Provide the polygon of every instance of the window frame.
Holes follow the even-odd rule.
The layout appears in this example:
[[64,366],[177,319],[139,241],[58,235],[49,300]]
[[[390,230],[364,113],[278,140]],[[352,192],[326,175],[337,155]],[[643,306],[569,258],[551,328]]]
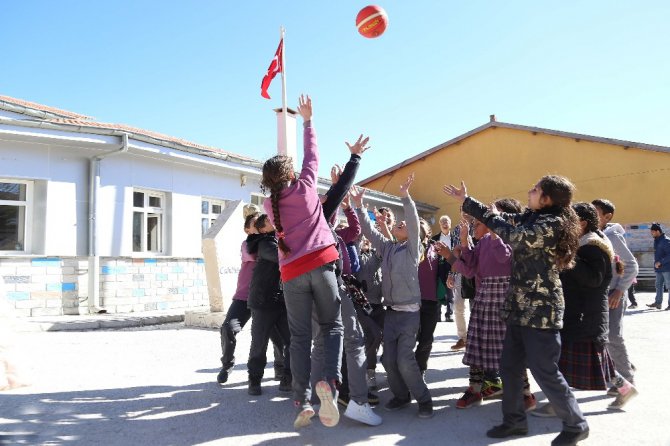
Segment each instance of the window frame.
[[[151,255],[156,256],[165,255],[167,230],[166,226],[167,204],[167,194],[164,192],[142,188],[134,187],[132,191],[132,212],[131,235],[131,253],[136,256]],[[149,250],[147,237],[148,233],[149,219],[157,218],[158,222],[157,226],[159,235],[156,237],[156,241],[159,245],[156,250]],[[140,245],[140,250],[135,250],[135,215],[140,212],[142,215]],[[143,201],[144,207],[135,207],[135,193],[140,193],[144,194]],[[161,200],[161,207],[150,206],[150,200],[157,197]]]
[[32,250],[33,212],[34,204],[34,181],[21,179],[0,177],[0,183],[22,184],[26,186],[25,201],[13,200],[4,200],[0,199],[0,205],[11,206],[24,207],[23,240],[23,245],[21,250],[0,250],[0,255],[21,255],[30,254]]
[[[202,196],[200,200],[201,206],[200,221],[201,235],[204,235],[211,227],[214,222],[223,212],[227,207],[231,201],[225,199]],[[213,205],[221,205],[221,212],[217,214],[212,212]],[[204,202],[208,202],[208,212],[206,213],[202,212],[202,207]],[[207,218],[207,228],[203,228],[203,220]]]

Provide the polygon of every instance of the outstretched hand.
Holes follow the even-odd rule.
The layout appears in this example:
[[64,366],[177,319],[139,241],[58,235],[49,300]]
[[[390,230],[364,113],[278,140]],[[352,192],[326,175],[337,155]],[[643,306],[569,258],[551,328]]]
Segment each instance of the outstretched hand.
[[370,137],[365,137],[361,134],[356,142],[352,146],[349,142],[345,142],[351,153],[351,154],[355,154],[359,156],[371,147],[366,147]]
[[311,99],[309,95],[300,95],[299,99],[298,110],[299,113],[302,117],[305,122],[311,120],[312,116],[312,104]]
[[409,191],[410,187],[414,181],[415,177],[415,173],[411,173],[408,177],[405,183],[401,184],[400,187],[401,196],[406,197],[410,196],[409,195]]
[[331,184],[336,184],[339,180],[342,171],[339,165],[335,164],[331,169],[330,176],[331,174]]
[[434,247],[437,253],[441,256],[445,258],[445,259],[450,257],[452,253],[451,249],[445,244],[439,241],[434,244]]
[[461,181],[461,188],[457,188],[456,186],[452,185],[443,185],[443,192],[461,202],[465,201],[467,197],[467,189],[464,181]]
[[350,189],[350,196],[355,208],[360,209],[363,207],[363,198],[365,194],[366,189],[355,185]]

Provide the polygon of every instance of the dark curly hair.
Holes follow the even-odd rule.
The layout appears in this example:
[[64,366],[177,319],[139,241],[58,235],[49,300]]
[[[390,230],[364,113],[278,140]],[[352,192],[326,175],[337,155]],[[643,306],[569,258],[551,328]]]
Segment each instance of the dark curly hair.
[[576,187],[565,177],[554,175],[549,175],[541,178],[538,184],[542,191],[542,195],[551,199],[553,205],[547,206],[555,211],[560,219],[560,223],[557,233],[556,258],[556,264],[559,270],[568,269],[574,267],[574,260],[579,244],[579,240],[581,229],[577,215],[571,206],[571,201]]
[[292,158],[284,155],[278,155],[269,159],[264,163],[262,173],[261,188],[264,193],[269,193],[272,205],[274,224],[277,232],[278,246],[282,253],[287,256],[291,251],[283,238],[283,229],[279,209],[279,194],[286,186],[293,176],[293,165]]
[[496,208],[502,212],[507,213],[520,213],[523,211],[523,207],[521,203],[517,200],[513,198],[502,198],[494,202]]
[[584,202],[579,202],[572,205],[573,209],[579,218],[581,220],[587,222],[586,232],[600,232],[598,226],[598,218],[597,211],[594,205],[590,203]]

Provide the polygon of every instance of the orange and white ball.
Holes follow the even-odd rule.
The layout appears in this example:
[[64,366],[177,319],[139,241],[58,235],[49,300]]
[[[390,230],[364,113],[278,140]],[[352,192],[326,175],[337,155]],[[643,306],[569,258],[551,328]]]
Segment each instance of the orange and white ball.
[[356,25],[360,34],[367,38],[375,38],[381,36],[388,26],[388,17],[383,8],[375,5],[370,5],[363,8],[358,14],[356,18]]

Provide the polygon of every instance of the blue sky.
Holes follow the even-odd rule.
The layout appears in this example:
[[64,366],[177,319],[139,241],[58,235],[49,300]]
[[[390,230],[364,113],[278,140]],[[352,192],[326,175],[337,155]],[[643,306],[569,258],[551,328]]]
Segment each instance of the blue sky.
[[367,2],[201,0],[193,2],[135,0],[95,1],[23,1],[3,4],[0,37],[4,41],[0,75],[0,93],[92,116],[101,121],[121,123],[164,133],[259,159],[270,157],[276,150],[276,119],[272,109],[281,106],[281,88],[278,76],[270,88],[271,101],[260,97],[260,82],[278,45],[280,24],[286,28],[286,63],[289,106],[294,106],[301,91],[312,95],[322,161],[319,174],[326,177],[332,164],[346,161],[348,152],[344,142],[364,133],[371,137],[372,150],[366,153],[358,178],[362,179],[487,122],[490,114],[496,114],[499,121],[669,146],[668,107],[670,103],[670,1],[565,1],[561,2],[515,1],[379,1],[389,15],[390,26],[381,38],[366,39],[356,33],[355,15]]

